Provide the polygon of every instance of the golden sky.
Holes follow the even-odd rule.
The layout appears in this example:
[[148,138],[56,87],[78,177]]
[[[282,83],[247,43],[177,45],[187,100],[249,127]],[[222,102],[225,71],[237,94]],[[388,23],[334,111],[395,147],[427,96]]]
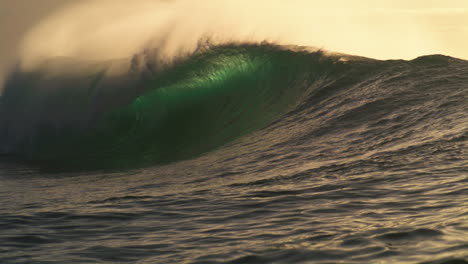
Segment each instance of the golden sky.
[[2,41],[0,53],[5,59],[0,66],[0,73],[18,59],[29,61],[45,56],[76,56],[93,59],[103,59],[127,57],[149,43],[166,43],[164,50],[169,57],[181,50],[191,50],[200,37],[209,35],[221,42],[229,40],[250,41],[268,40],[282,44],[292,44],[319,47],[327,50],[382,59],[411,59],[418,56],[438,53],[468,59],[468,0],[328,0],[324,1],[310,0],[154,0],[40,0],[0,0],[0,32]]

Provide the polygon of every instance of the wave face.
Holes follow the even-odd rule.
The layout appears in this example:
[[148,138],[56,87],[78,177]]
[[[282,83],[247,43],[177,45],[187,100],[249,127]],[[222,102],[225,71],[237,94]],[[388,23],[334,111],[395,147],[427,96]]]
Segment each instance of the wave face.
[[[297,52],[269,45],[227,45],[199,51],[188,59],[183,59],[167,69],[161,70],[155,61],[147,58],[148,54],[135,56],[130,63],[130,69],[123,74],[110,74],[119,62],[103,64],[74,62],[63,59],[46,62],[37,72],[16,72],[7,84],[2,100],[2,123],[1,138],[4,151],[34,161],[54,166],[58,165],[73,168],[107,168],[140,166],[171,162],[196,156],[223,145],[239,137],[269,124],[297,105],[301,97],[308,93],[314,85],[322,81],[339,68],[337,61],[324,56],[319,52]],[[57,73],[57,69],[67,68],[68,72],[61,70]]]
[[[266,44],[235,44],[200,49],[191,56],[179,59],[169,66],[156,60],[156,51],[146,50],[129,61],[79,62],[64,58],[45,61],[37,70],[26,72],[16,71],[9,78],[0,104],[0,139],[2,153],[15,156],[50,168],[75,169],[129,168],[168,163],[195,157],[224,145],[242,136],[266,126],[290,111],[305,107],[323,115],[344,111],[334,115],[327,125],[318,123],[312,128],[322,133],[330,133],[344,126],[374,126],[380,131],[380,124],[391,123],[393,118],[386,116],[398,106],[403,110],[414,104],[435,99],[434,95],[448,92],[438,90],[436,84],[428,90],[422,88],[434,67],[439,68],[462,62],[447,57],[439,56],[422,57],[411,62],[395,61],[380,61],[348,56],[327,56],[320,52],[312,52],[296,47],[283,47]],[[371,94],[362,93],[377,85],[389,86]],[[339,105],[351,102],[348,110],[340,110]],[[448,77],[440,77],[432,82],[449,82]],[[336,97],[321,109],[315,108]],[[362,101],[362,98],[371,97],[373,101]],[[374,118],[376,123],[362,123]],[[401,87],[407,87],[408,91],[403,92]]]

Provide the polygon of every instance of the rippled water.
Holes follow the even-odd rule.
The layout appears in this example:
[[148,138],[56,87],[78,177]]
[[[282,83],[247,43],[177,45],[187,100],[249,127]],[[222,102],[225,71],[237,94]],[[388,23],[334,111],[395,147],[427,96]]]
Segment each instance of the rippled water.
[[124,170],[65,173],[45,171],[5,156],[0,164],[0,263],[429,263],[468,263],[468,150],[467,146],[468,122],[468,62],[434,55],[411,62],[393,61],[356,66],[339,78],[322,80],[294,109],[268,126],[197,158],[153,167]]

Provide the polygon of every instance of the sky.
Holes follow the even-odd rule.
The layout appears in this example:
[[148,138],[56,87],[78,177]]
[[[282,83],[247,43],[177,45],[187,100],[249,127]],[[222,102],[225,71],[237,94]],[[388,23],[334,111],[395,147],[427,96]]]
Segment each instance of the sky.
[[412,59],[422,55],[441,54],[468,59],[468,1],[464,0],[329,0],[325,1],[309,0],[165,0],[0,0],[0,83],[4,79],[8,70],[19,61],[24,65],[32,65],[43,58],[65,56],[102,60],[128,57],[148,45],[161,46],[161,50],[168,58],[183,50],[189,52],[201,38],[209,36],[217,41],[258,41],[267,40],[275,43],[311,46],[327,50],[381,59]]

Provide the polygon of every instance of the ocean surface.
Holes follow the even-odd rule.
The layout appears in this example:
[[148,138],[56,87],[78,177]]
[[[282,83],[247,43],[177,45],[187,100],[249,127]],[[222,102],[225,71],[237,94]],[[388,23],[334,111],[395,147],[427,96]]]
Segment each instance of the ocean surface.
[[240,263],[387,263],[466,264],[468,258],[468,61],[440,55],[425,56],[409,61],[398,60],[382,61],[306,49],[265,44],[235,44],[201,47],[192,55],[180,57],[169,63],[158,60],[157,50],[145,50],[126,61],[86,62],[68,58],[52,58],[31,71],[17,70],[10,75],[0,101],[0,263]]

